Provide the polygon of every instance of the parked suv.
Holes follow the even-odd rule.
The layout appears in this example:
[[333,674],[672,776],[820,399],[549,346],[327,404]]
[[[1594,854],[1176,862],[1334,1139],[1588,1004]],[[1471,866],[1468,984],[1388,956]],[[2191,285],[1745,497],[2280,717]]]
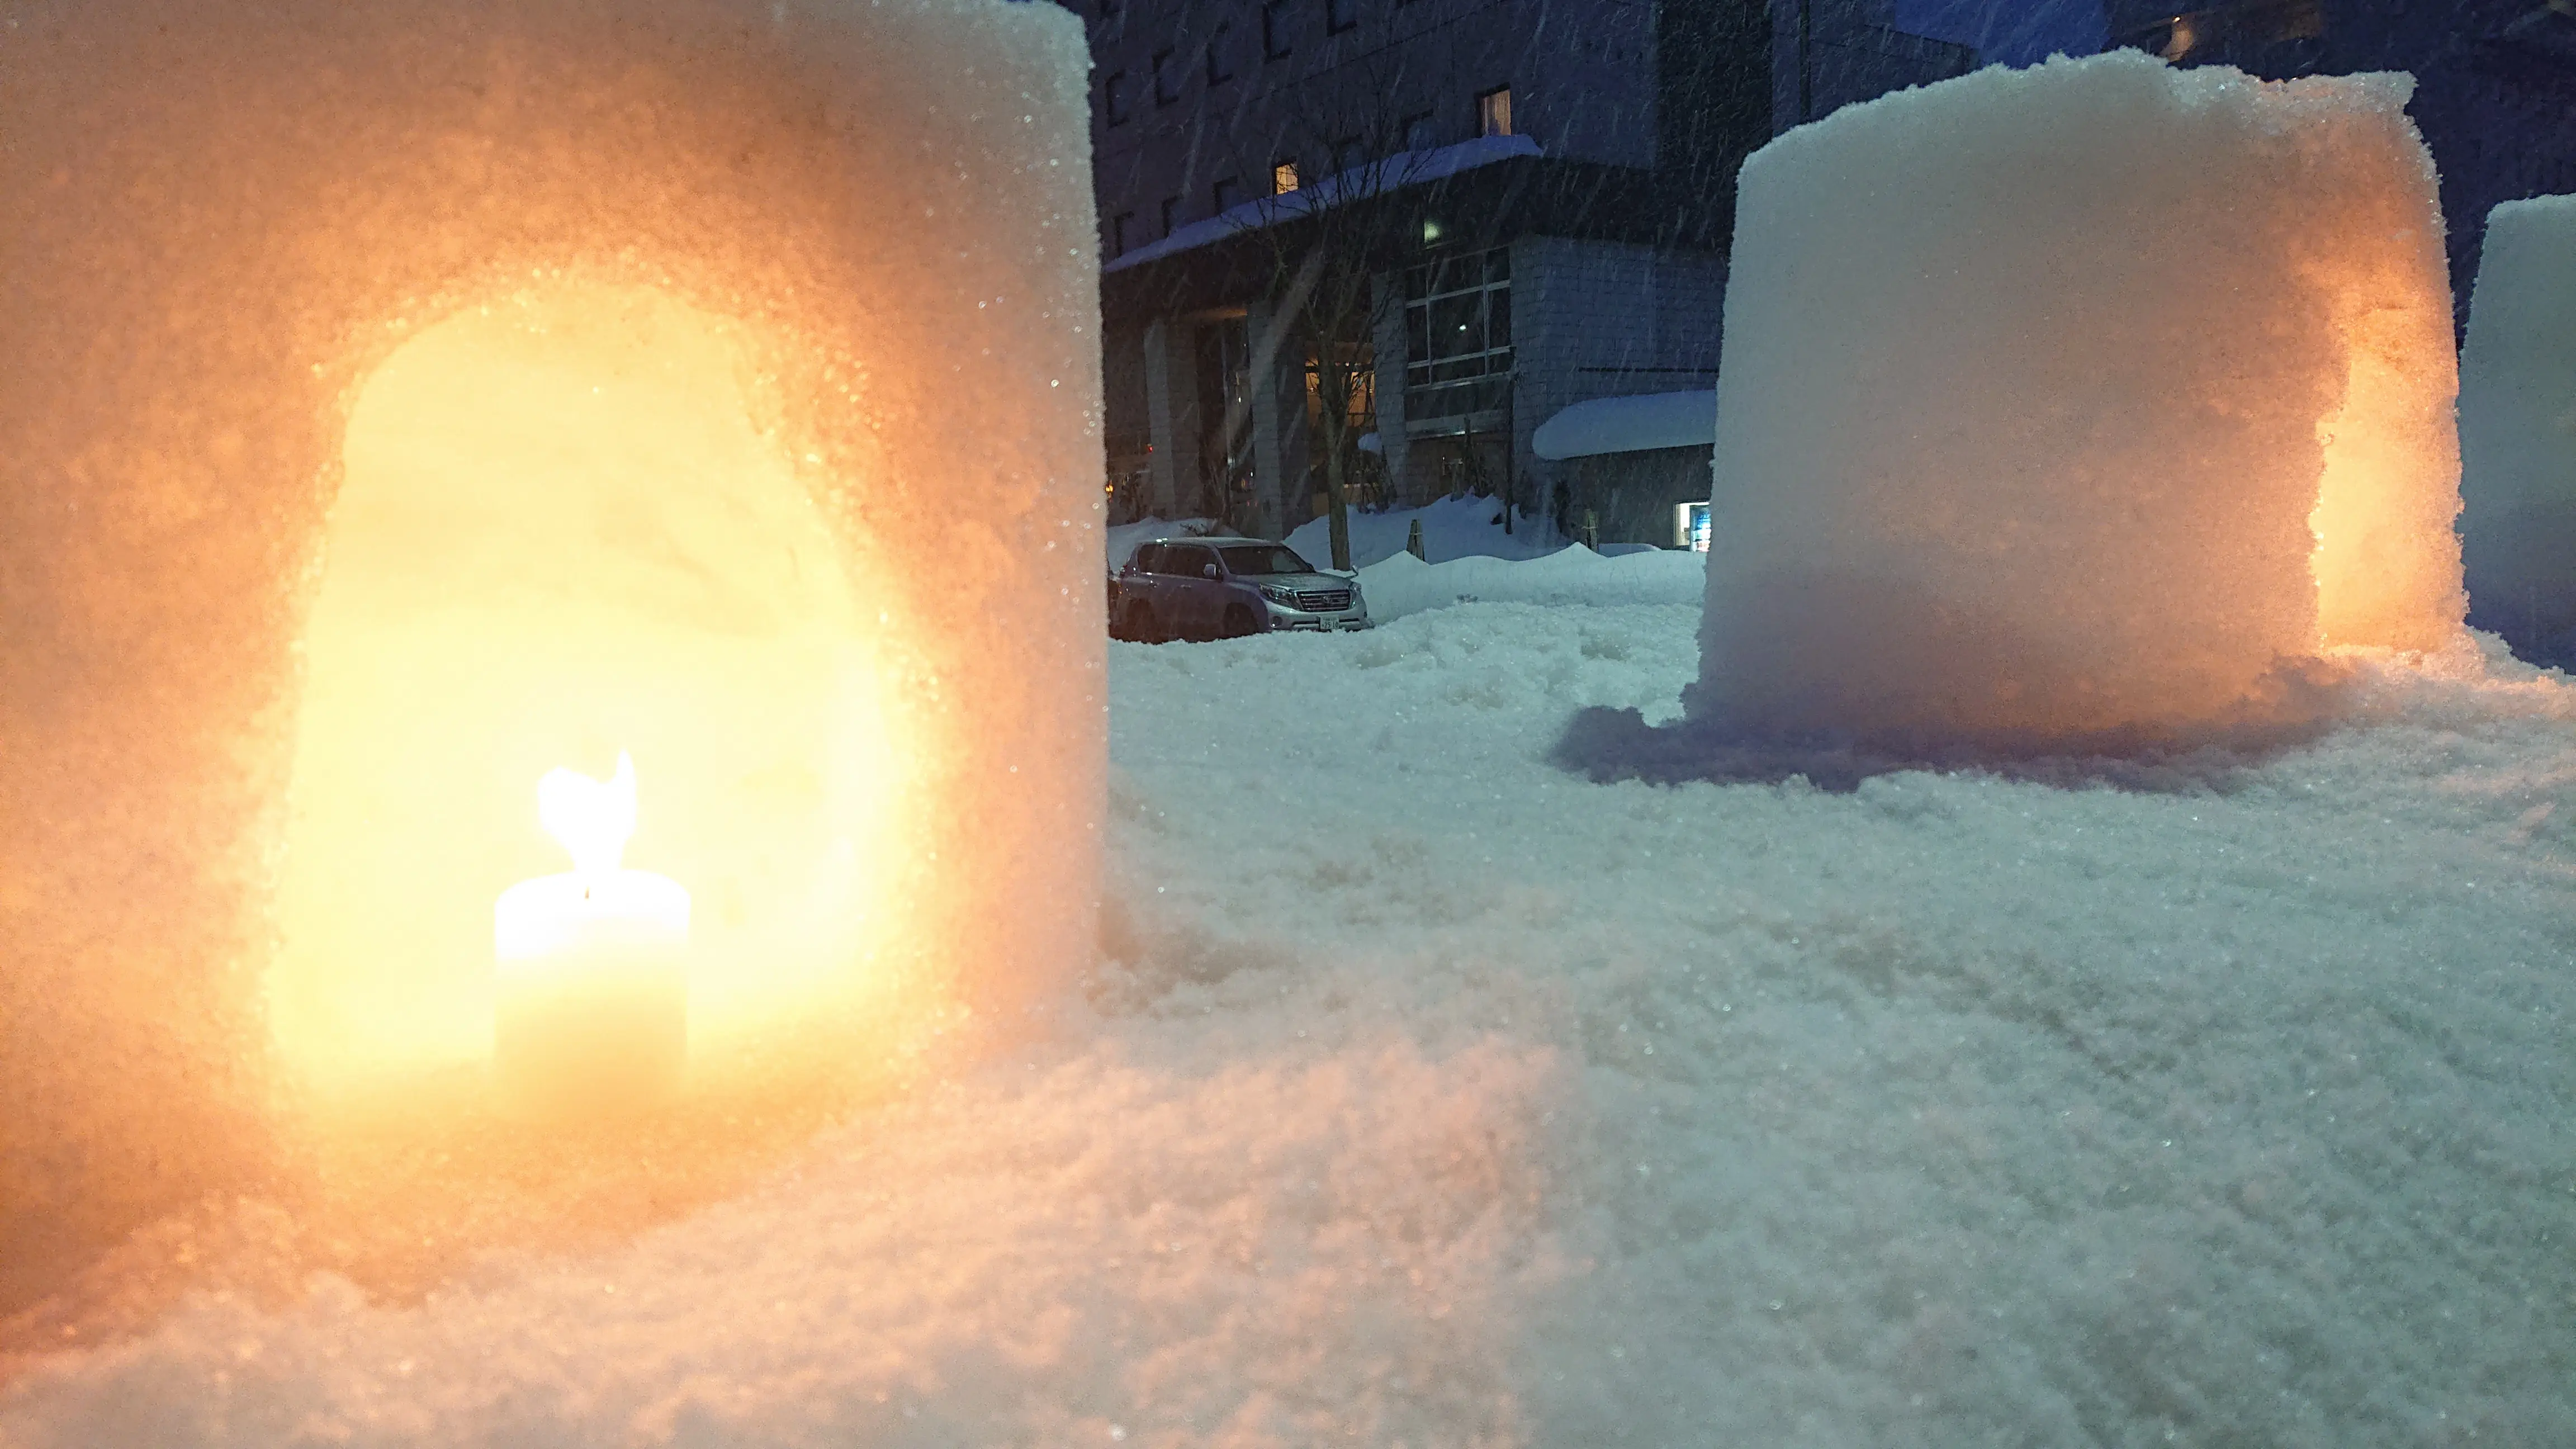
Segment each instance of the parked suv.
[[1259,632],[1357,630],[1371,626],[1356,579],[1318,571],[1282,542],[1233,537],[1163,539],[1142,544],[1109,583],[1112,636],[1146,642],[1239,637]]

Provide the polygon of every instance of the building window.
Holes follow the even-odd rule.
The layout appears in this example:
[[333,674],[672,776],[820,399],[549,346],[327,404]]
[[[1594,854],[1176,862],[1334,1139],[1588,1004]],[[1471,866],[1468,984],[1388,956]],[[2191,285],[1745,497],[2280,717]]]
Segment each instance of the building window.
[[1342,33],[1356,28],[1358,21],[1358,0],[1325,0],[1328,33]]
[[1106,124],[1113,127],[1125,124],[1129,117],[1126,93],[1127,73],[1123,71],[1114,71],[1105,78],[1103,86],[1103,107]]
[[2149,50],[2174,64],[2260,60],[2277,68],[2283,58],[2259,55],[2269,47],[2322,39],[2328,26],[2324,0],[2235,0],[2229,3],[2193,8],[2119,35],[2119,43]]
[[1482,93],[1476,98],[1480,136],[1507,136],[1513,134],[1510,87],[1504,86]]
[[1300,185],[1300,176],[1297,162],[1292,159],[1278,162],[1274,165],[1272,174],[1274,194],[1285,194],[1297,191]]
[[1507,247],[1447,258],[1408,270],[1405,280],[1406,377],[1406,417],[1457,417],[1500,409],[1508,392],[1513,364],[1510,300],[1510,259]]
[[1332,146],[1333,167],[1336,172],[1347,173],[1360,169],[1367,161],[1367,148],[1361,139],[1354,137],[1335,141]]
[[1217,179],[1212,188],[1212,199],[1215,212],[1222,213],[1240,203],[1244,199],[1241,185],[1237,177],[1229,176]]
[[1230,22],[1219,21],[1214,27],[1207,45],[1206,56],[1207,81],[1212,86],[1229,81],[1232,77],[1231,57]]
[[1154,52],[1151,59],[1151,74],[1154,99],[1157,107],[1167,107],[1179,99],[1173,63],[1175,52],[1170,47]]
[[1429,150],[1435,145],[1436,129],[1434,116],[1429,112],[1422,112],[1405,117],[1402,124],[1405,149],[1412,151]]
[[1176,228],[1178,210],[1181,200],[1177,195],[1161,199],[1160,214],[1161,234],[1168,238]]
[[1287,0],[1267,0],[1262,9],[1262,27],[1265,57],[1274,60],[1287,56],[1291,49],[1291,30],[1292,18]]
[[1110,246],[1112,257],[1122,255],[1129,250],[1135,228],[1135,217],[1133,212],[1118,213],[1112,220]]

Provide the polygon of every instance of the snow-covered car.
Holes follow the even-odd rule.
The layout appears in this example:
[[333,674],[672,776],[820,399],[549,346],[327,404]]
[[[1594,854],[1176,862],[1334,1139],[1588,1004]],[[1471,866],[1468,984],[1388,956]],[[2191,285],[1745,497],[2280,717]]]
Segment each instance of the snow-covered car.
[[1359,630],[1371,625],[1357,579],[1319,570],[1281,542],[1237,537],[1192,537],[1145,542],[1110,580],[1110,626],[1113,637],[1146,642],[1240,637],[1261,632]]

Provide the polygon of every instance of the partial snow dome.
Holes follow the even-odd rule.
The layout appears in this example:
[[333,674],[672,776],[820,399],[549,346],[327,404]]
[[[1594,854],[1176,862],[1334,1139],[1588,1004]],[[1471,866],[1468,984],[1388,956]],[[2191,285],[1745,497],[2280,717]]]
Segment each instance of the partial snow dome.
[[[1016,1021],[1034,983],[1069,976],[1093,951],[1103,731],[1094,251],[1081,26],[1056,8],[971,0],[810,3],[224,5],[109,2],[16,7],[1,34],[0,449],[0,812],[0,1311],[24,1303],[141,1220],[245,1186],[288,1204],[313,1255],[375,1287],[468,1244],[644,1221],[679,1208],[958,1021]],[[554,767],[604,776],[631,751],[640,810],[626,861],[690,891],[689,1100],[646,1133],[570,1140],[519,1128],[488,1103],[495,896],[570,863],[537,822],[536,782]]]
[[2389,74],[2264,84],[2224,67],[2176,71],[2133,51],[2015,71],[1995,69],[1850,108],[1777,139],[1744,166],[1719,395],[1709,587],[1694,722],[1753,736],[1828,730],[1894,743],[1964,740],[2036,745],[2170,739],[2298,716],[2331,646],[2433,649],[2457,640],[2462,615],[2449,303],[2431,161],[2403,112],[2410,80]]
[[2576,195],[2507,202],[2490,212],[2461,360],[2462,538],[2474,622],[2505,637],[2525,658],[2562,666],[2576,662],[2576,583],[2568,563],[2576,554]]

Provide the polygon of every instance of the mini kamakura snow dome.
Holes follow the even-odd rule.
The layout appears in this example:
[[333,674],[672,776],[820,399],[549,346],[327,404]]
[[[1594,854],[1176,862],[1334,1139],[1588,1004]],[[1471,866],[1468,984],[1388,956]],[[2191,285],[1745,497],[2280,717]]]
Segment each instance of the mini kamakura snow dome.
[[1003,1015],[1091,950],[1103,741],[1094,257],[1081,26],[1054,7],[945,0],[239,6],[110,2],[17,6],[0,32],[0,619],[0,1301],[147,1215],[297,1163],[334,1119],[471,1096],[494,1052],[496,897],[570,863],[538,825],[539,777],[633,766],[632,865],[688,891],[690,1092],[877,1063],[962,1017]]
[[1752,737],[1829,733],[1905,746],[2085,747],[2188,739],[2297,714],[2318,660],[2338,645],[2433,649],[2461,637],[2455,363],[2433,168],[2404,110],[2410,78],[2383,74],[2265,83],[2221,67],[2177,71],[2135,51],[1973,75],[1857,106],[1777,139],[1743,167],[1719,396],[1703,670],[1686,703],[1693,720]]
[[2489,214],[2461,360],[2462,536],[2473,621],[2500,634],[2526,659],[2564,667],[2576,662],[2576,425],[2576,196],[2551,196],[2503,203]]

